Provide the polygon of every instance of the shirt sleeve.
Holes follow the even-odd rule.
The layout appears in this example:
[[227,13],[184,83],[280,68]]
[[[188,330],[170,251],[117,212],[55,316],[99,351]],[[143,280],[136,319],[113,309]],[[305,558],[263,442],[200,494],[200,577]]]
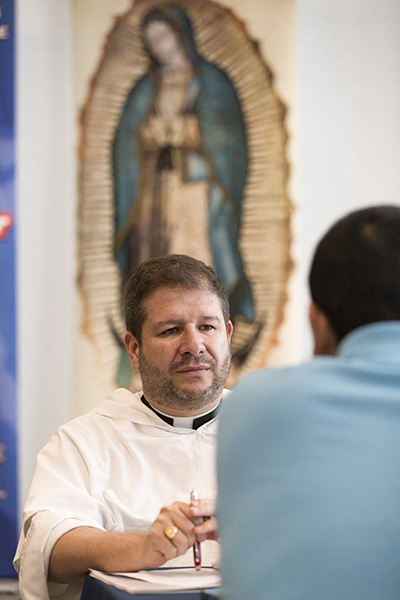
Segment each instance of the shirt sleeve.
[[[93,489],[96,485],[94,467],[89,464],[87,459],[82,453],[76,440],[69,435],[68,430],[60,429],[39,454],[35,472],[24,508],[23,527],[13,565],[19,573],[21,594],[24,600],[46,600],[50,598],[75,597],[70,594],[64,595],[64,591],[72,586],[46,583],[50,557],[53,548],[58,539],[69,530],[82,526],[96,527],[103,530],[113,528],[112,516],[103,502],[93,494]],[[48,589],[53,589],[50,597]]]

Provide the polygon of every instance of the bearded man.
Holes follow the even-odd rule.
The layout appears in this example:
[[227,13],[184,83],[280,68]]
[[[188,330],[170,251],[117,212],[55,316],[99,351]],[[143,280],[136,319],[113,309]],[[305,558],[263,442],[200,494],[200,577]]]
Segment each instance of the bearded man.
[[[134,571],[162,566],[193,566],[192,545],[202,541],[202,563],[210,566],[218,558],[217,525],[213,516],[216,492],[215,453],[218,409],[227,392],[224,388],[230,368],[230,341],[232,332],[227,294],[214,270],[196,259],[183,255],[169,255],[142,263],[131,276],[125,289],[123,305],[127,331],[124,340],[133,368],[140,371],[143,391],[134,393],[122,388],[116,390],[92,411],[62,426],[39,454],[35,473],[24,509],[24,524],[14,564],[20,574],[20,590],[23,598],[44,600],[52,597],[79,598],[85,574],[91,569],[112,572]],[[190,492],[195,487],[200,499],[190,503]]]

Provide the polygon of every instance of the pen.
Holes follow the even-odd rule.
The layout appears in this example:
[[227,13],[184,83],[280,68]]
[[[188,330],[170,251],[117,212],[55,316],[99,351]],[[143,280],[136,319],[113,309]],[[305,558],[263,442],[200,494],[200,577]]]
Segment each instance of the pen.
[[[196,540],[193,546],[193,553],[195,568],[198,572],[201,568],[201,554],[200,543]],[[190,500],[191,502],[197,500],[198,500],[198,496],[197,492],[194,488],[191,492],[190,496]]]

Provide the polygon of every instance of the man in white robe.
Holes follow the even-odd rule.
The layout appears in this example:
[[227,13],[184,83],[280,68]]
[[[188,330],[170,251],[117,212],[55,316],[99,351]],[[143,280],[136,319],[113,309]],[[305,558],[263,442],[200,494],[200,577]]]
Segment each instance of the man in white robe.
[[[218,552],[216,520],[213,516],[216,491],[215,475],[216,415],[223,396],[230,365],[230,341],[232,330],[226,293],[214,271],[201,262],[183,255],[170,255],[149,261],[140,266],[128,281],[124,298],[124,311],[127,330],[124,341],[133,367],[140,371],[144,391],[134,394],[125,389],[118,389],[93,410],[61,427],[39,454],[35,473],[24,509],[24,523],[14,563],[20,574],[20,589],[23,600],[46,600],[50,598],[79,598],[84,576],[90,568],[111,572],[132,571],[164,565],[193,565],[192,547],[195,541],[202,542],[202,562],[209,566],[216,560]],[[201,499],[190,503],[190,492],[195,487]]]

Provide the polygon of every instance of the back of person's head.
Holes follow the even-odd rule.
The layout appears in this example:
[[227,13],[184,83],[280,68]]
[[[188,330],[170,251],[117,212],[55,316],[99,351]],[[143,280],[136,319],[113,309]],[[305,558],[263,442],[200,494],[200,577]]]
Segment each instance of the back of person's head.
[[326,316],[338,342],[349,332],[362,325],[381,321],[400,320],[400,206],[371,206],[351,213],[335,223],[317,245],[310,272],[309,281],[312,300]]
[[131,275],[126,284],[123,299],[123,309],[126,327],[140,344],[143,323],[147,317],[145,303],[146,299],[160,288],[202,289],[212,292],[219,298],[225,325],[228,326],[229,318],[229,303],[227,294],[221,281],[212,267],[208,266],[203,262],[187,255],[172,254],[151,259],[141,264]]

